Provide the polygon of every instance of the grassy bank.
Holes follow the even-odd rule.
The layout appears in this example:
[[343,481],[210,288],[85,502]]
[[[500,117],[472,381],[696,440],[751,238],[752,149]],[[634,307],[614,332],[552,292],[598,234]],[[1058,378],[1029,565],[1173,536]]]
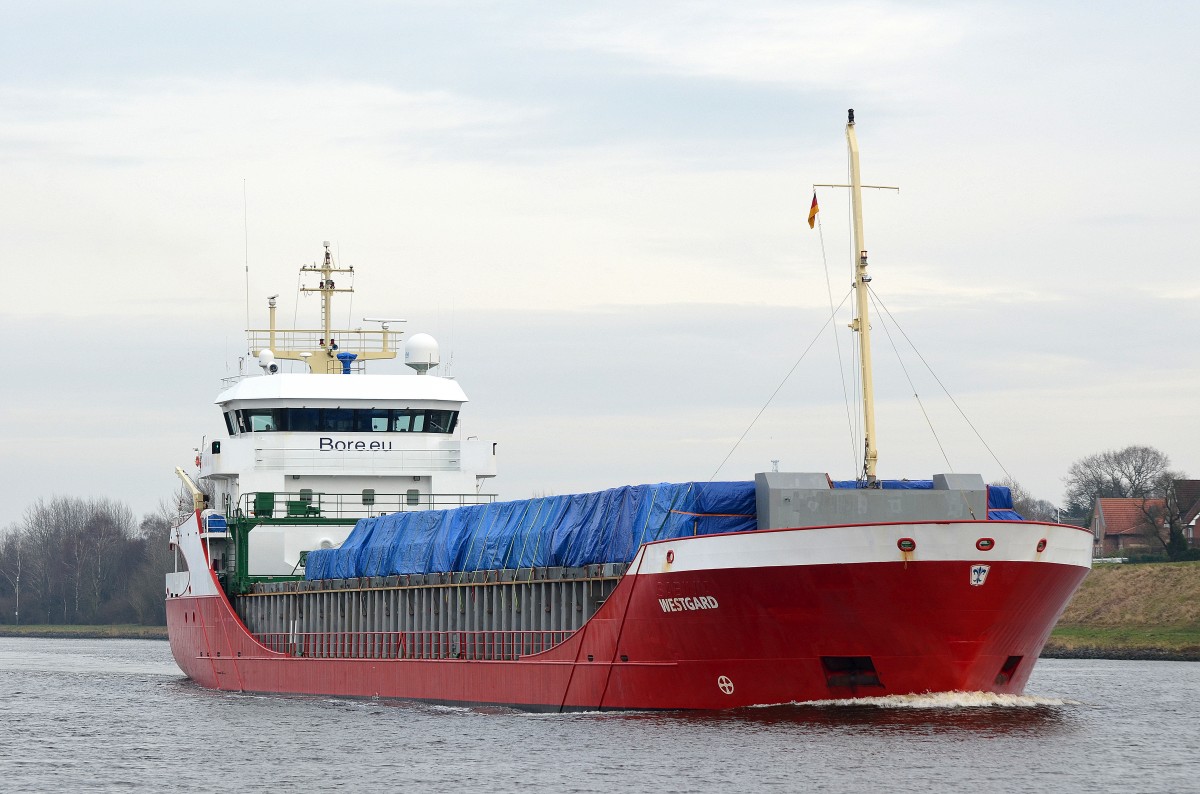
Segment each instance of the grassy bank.
[[1065,657],[1179,659],[1200,661],[1200,562],[1130,565],[1098,565],[1089,575],[1066,609],[1042,655]]
[[17,637],[66,638],[91,639],[95,638],[106,639],[167,639],[167,626],[147,626],[128,624],[102,625],[22,625],[0,624],[0,636]]

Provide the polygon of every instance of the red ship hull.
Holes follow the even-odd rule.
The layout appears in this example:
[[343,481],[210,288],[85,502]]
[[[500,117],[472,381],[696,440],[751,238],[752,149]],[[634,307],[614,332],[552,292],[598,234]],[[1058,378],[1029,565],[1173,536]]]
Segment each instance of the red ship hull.
[[[538,710],[651,709],[712,709],[842,698],[947,691],[981,691],[1020,695],[1057,618],[1090,568],[1080,560],[1090,551],[1090,534],[1072,527],[1014,522],[970,522],[951,525],[923,524],[768,531],[663,542],[644,547],[612,595],[584,626],[555,648],[513,661],[313,658],[271,652],[251,635],[223,594],[169,597],[167,607],[171,648],[183,672],[204,686],[225,690],[407,699],[463,704],[500,704]],[[821,543],[840,532],[858,542],[848,557],[883,559],[821,563]],[[929,557],[955,556],[953,546],[971,547],[985,531],[1003,556],[978,551],[955,559],[922,559],[922,547],[932,548]],[[916,537],[916,552],[899,552],[892,534]],[[794,547],[818,560],[812,564],[788,564]],[[713,562],[717,557],[731,558],[731,568]],[[890,551],[876,552],[881,540],[890,541]],[[761,564],[770,555],[786,564]],[[985,580],[971,572],[983,565]]]

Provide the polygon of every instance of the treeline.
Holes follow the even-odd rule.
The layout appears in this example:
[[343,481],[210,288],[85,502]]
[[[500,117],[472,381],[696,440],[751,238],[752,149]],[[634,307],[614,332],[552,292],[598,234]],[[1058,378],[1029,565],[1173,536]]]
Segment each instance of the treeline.
[[165,624],[164,574],[172,568],[172,553],[168,547],[169,530],[176,511],[165,507],[138,520],[126,505],[112,500],[57,497],[48,500],[40,499],[27,509],[21,521],[8,527],[0,538],[0,623],[43,624]]

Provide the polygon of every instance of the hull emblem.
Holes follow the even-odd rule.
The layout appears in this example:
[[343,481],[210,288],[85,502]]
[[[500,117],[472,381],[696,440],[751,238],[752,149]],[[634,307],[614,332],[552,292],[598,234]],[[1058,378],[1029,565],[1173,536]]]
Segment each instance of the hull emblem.
[[970,584],[973,586],[982,586],[985,582],[990,569],[989,565],[980,564],[971,567],[970,572]]
[[731,680],[726,676],[723,675],[718,678],[717,685],[724,694],[731,695],[734,690],[734,686]]

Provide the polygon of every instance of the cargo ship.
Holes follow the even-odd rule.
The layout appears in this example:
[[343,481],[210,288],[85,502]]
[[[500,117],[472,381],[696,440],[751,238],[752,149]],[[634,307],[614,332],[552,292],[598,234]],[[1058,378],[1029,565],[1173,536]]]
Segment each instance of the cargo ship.
[[[176,469],[191,495],[192,511],[170,534],[177,564],[165,579],[171,652],[184,673],[199,684],[219,690],[401,699],[550,711],[625,709],[720,709],[821,700],[956,691],[1021,694],[1059,614],[1090,569],[1092,537],[1084,528],[1021,519],[1006,489],[986,485],[980,475],[949,472],[914,481],[878,477],[871,371],[867,257],[864,243],[857,141],[852,110],[846,129],[854,221],[855,321],[863,394],[862,470],[839,482],[824,472],[760,472],[743,481],[645,484],[579,494],[500,502],[487,486],[496,474],[497,443],[464,433],[458,421],[468,398],[456,380],[438,375],[438,344],[422,333],[403,341],[394,319],[367,330],[334,328],[331,307],[337,295],[353,291],[353,270],[336,262],[326,242],[323,261],[301,268],[302,290],[321,298],[322,323],[313,329],[278,329],[271,297],[268,328],[247,331],[261,374],[232,377],[216,398],[227,432],[202,444],[192,472]],[[368,362],[399,356],[414,374],[367,374]]]

